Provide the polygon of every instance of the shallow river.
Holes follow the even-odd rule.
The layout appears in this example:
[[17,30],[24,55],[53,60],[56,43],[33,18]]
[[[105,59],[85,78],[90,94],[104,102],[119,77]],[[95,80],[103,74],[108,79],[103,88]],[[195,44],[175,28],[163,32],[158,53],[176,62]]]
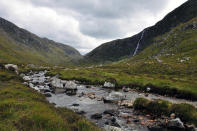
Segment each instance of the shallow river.
[[[90,86],[82,85],[78,84],[77,89],[77,94],[72,96],[69,96],[64,93],[59,94],[55,94],[51,93],[51,97],[47,97],[47,99],[50,103],[54,103],[56,107],[66,107],[78,113],[82,114],[88,119],[96,123],[99,127],[103,127],[107,124],[114,126],[118,126],[122,129],[126,131],[134,130],[139,131],[148,131],[147,125],[148,125],[154,121],[152,117],[148,115],[144,116],[145,115],[135,112],[132,108],[128,108],[121,106],[117,104],[108,103],[104,103],[101,99],[102,98],[108,96],[111,91],[112,93],[112,90],[104,88],[100,86]],[[49,84],[49,80],[50,78],[45,76],[46,71],[43,71],[39,72],[32,72],[25,75],[28,79],[28,84],[32,83],[30,87],[35,89],[39,91],[39,92],[44,89],[50,89],[48,85]],[[136,98],[141,97],[145,97],[149,99],[162,99],[170,101],[174,103],[189,103],[195,105],[193,106],[197,106],[197,102],[191,102],[174,98],[167,97],[151,94],[148,95],[131,90],[128,92],[124,92],[121,90],[117,91],[120,92],[125,95],[126,100],[130,100],[134,101]],[[95,114],[97,114],[101,115],[98,119],[94,119],[90,117]],[[82,94],[95,94],[95,98],[91,99],[88,95],[80,95]]]

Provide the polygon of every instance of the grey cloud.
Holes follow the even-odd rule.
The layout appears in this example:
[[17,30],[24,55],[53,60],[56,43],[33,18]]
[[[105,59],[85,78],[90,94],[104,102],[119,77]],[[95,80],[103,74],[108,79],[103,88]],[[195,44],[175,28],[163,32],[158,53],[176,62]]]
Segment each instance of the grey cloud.
[[43,1],[37,0],[31,0],[33,4],[37,5],[38,6],[46,6],[54,8],[68,8],[77,12],[80,14],[84,15],[88,15],[93,17],[110,18],[118,18],[132,15],[133,14],[141,11],[142,10],[148,10],[152,12],[155,12],[160,11],[165,7],[168,2],[168,0],[104,0],[58,0],[47,0]]
[[152,13],[161,11],[166,5],[169,2],[166,0],[113,0],[76,0],[49,0],[44,1],[36,0],[32,0],[32,2],[36,5],[48,6],[49,7],[58,9],[62,8],[63,10],[64,8],[69,9],[79,14],[76,18],[79,22],[79,28],[81,32],[82,33],[89,36],[104,39],[109,38],[107,39],[116,38],[122,36],[123,36],[127,33],[122,30],[123,26],[128,26],[126,25],[122,25],[121,26],[120,21],[124,21],[130,18],[136,19],[135,18],[135,16],[139,14],[139,16],[141,12],[152,12]]
[[[12,2],[5,0],[0,0],[0,16],[5,18],[26,29],[43,37],[47,37],[56,41],[63,43],[68,44],[78,49],[83,53],[87,53],[87,51],[91,50],[103,42],[114,39],[126,37],[129,34],[133,34],[138,32],[144,28],[151,25],[158,20],[158,14],[165,10],[171,0],[12,0]],[[179,0],[183,2],[187,0],[185,0]],[[166,14],[169,10],[165,11]]]

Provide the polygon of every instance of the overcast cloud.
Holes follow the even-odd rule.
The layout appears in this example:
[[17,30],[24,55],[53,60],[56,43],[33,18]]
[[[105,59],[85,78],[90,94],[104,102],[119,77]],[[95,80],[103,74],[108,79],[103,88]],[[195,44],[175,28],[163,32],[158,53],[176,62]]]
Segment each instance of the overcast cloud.
[[0,16],[14,23],[19,26],[28,30],[42,37],[46,37],[55,41],[70,45],[79,50],[83,54],[87,53],[104,42],[109,41],[115,39],[131,36],[139,32],[145,28],[153,25],[158,21],[162,19],[166,14],[174,9],[183,3],[188,0],[0,0]]

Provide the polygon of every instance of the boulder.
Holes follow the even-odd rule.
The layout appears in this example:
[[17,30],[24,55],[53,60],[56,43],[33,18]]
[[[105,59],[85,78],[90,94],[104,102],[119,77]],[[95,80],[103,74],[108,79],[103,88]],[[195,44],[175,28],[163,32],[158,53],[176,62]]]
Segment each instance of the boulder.
[[122,129],[117,127],[107,125],[104,127],[105,131],[124,131]]
[[96,98],[95,93],[88,93],[87,96],[91,99],[95,99]]
[[31,79],[30,76],[25,76],[24,75],[23,80],[28,81],[32,80]]
[[76,95],[77,89],[77,84],[75,82],[71,81],[66,81],[56,78],[58,77],[53,77],[51,80],[51,85],[50,83],[52,90],[53,88],[53,92],[57,94],[58,93],[66,93],[68,95]]
[[73,104],[71,105],[73,106],[78,106],[80,105],[75,103]]
[[193,125],[185,125],[186,129],[186,131],[197,131],[197,128]]
[[91,88],[91,86],[90,85],[86,85],[86,88]]
[[146,90],[147,92],[151,91],[151,88],[149,87],[148,86]]
[[115,88],[115,84],[109,82],[105,82],[104,85],[104,87],[111,88]]
[[76,95],[77,89],[77,84],[72,81],[63,81],[63,88],[65,89],[65,93],[68,95]]
[[74,112],[80,115],[84,115],[86,112],[81,110],[77,110],[79,111]]
[[40,89],[40,92],[44,93],[48,93],[52,91],[48,89]]
[[65,88],[67,90],[77,90],[77,84],[75,82],[71,81],[64,81],[63,84],[63,88]]
[[52,88],[63,88],[63,84],[60,79],[56,78],[58,77],[54,77],[52,78],[51,79],[51,84]]
[[18,66],[13,64],[7,64],[6,66],[5,64],[5,69],[12,71],[14,71],[17,75],[18,73]]
[[170,116],[171,119],[175,119],[176,116],[175,113],[172,113]]
[[45,93],[45,95],[44,93],[45,97],[51,97],[53,96],[49,93]]
[[104,97],[103,101],[105,102],[103,103],[111,103],[115,102],[115,103],[121,100],[124,100],[125,98],[125,97],[122,93],[118,92],[113,92],[108,95],[110,96]]
[[128,108],[132,108],[133,106],[133,101],[131,100],[122,100],[124,101],[120,101],[119,104],[120,106],[124,106]]
[[117,112],[116,110],[106,110],[102,113],[104,114],[108,114],[112,116],[114,116],[118,113]]
[[181,118],[177,118],[175,119],[169,120],[167,124],[167,126],[169,129],[180,130],[184,130],[185,128],[183,122],[179,119]]
[[125,87],[123,87],[122,91],[123,89],[123,92],[129,92],[129,89]]
[[76,95],[76,90],[66,90],[65,93],[70,96],[75,95]]
[[91,114],[91,119],[96,119],[97,120],[102,118],[102,114],[97,113],[92,115]]

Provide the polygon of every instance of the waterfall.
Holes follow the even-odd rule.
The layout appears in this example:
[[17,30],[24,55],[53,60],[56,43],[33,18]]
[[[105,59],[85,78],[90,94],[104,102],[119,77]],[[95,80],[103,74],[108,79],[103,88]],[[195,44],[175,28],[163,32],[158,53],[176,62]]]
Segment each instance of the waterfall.
[[136,55],[140,45],[140,43],[144,36],[145,30],[143,30],[141,37],[138,42],[137,45],[137,46],[134,52],[133,56],[135,56]]

